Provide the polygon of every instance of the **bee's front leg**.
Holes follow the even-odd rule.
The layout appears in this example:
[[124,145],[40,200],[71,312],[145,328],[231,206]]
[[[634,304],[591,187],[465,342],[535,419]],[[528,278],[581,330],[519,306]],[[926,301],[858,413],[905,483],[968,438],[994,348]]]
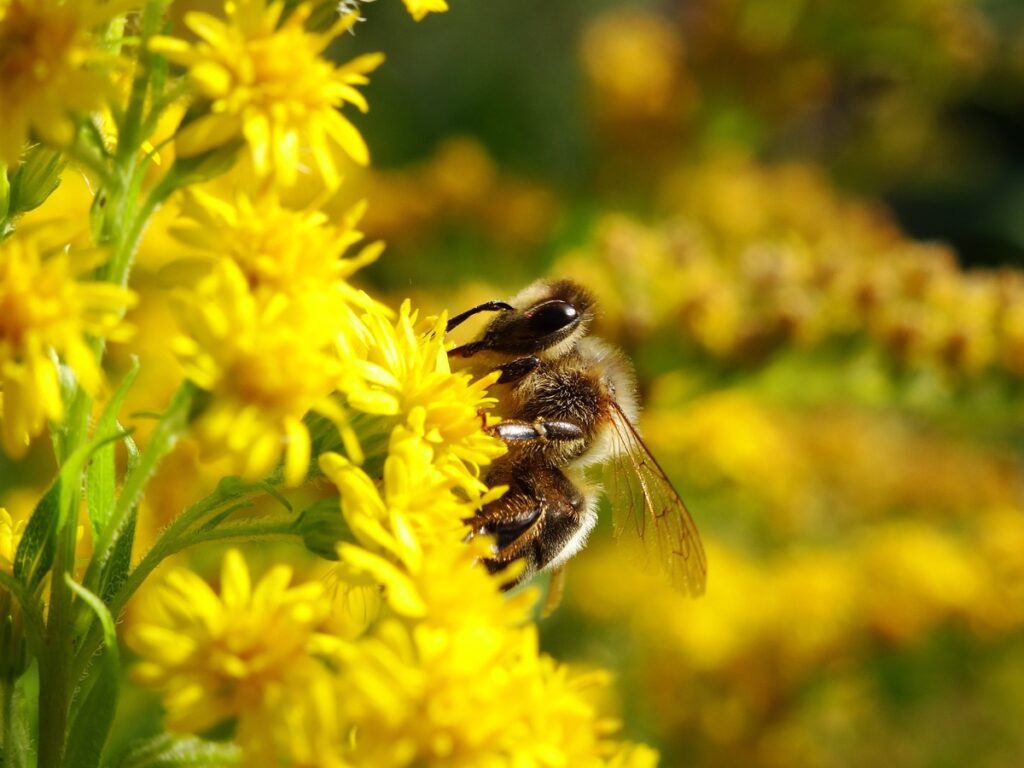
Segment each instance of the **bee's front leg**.
[[501,372],[500,376],[496,383],[503,384],[514,383],[522,379],[538,367],[541,362],[539,358],[531,355],[531,356],[520,358],[500,366],[495,369]]

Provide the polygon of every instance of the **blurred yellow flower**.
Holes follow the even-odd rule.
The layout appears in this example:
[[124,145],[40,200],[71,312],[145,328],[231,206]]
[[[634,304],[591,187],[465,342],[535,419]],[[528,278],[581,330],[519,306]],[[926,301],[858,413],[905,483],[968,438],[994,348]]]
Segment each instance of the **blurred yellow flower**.
[[25,521],[14,522],[11,516],[5,508],[0,507],[0,570],[9,574],[13,573],[14,562],[18,546],[25,527]]
[[42,431],[46,420],[60,420],[64,411],[60,385],[59,357],[72,371],[80,387],[91,393],[97,392],[102,376],[86,337],[88,333],[115,341],[124,339],[130,329],[122,320],[123,310],[135,302],[134,293],[111,283],[79,281],[78,277],[102,261],[96,251],[68,250],[67,227],[51,221],[48,226],[22,228],[0,245],[0,390],[3,394],[1,439],[6,453],[16,459],[24,454],[32,437]]
[[763,365],[794,350],[843,349],[849,354],[880,351],[878,363],[892,362],[898,368],[942,376],[951,383],[980,379],[998,365],[1015,376],[1021,371],[1021,291],[1019,278],[1010,271],[962,270],[949,246],[916,242],[904,236],[883,209],[841,195],[819,171],[809,164],[760,165],[741,152],[719,152],[669,175],[663,185],[663,202],[674,215],[654,226],[623,215],[606,215],[595,229],[594,243],[566,254],[551,271],[558,275],[586,270],[603,309],[602,332],[638,332],[669,325],[680,329],[679,343],[689,351],[700,351],[727,367],[743,364]]
[[114,89],[110,71],[116,59],[97,48],[94,30],[125,10],[130,4],[123,2],[106,3],[95,0],[3,0],[0,4],[0,102],[3,106],[3,117],[0,121],[0,162],[16,167],[31,136],[58,147],[70,144],[75,132],[75,115],[99,108]]
[[[335,749],[341,740],[328,667],[336,661],[342,642],[320,630],[332,606],[321,582],[309,582],[290,587],[292,572],[285,564],[275,566],[254,586],[242,554],[232,549],[223,560],[219,595],[191,571],[177,568],[137,600],[137,615],[126,635],[127,644],[141,659],[132,672],[136,680],[161,692],[170,728],[195,734],[228,720],[238,720],[237,739],[247,756],[247,764],[279,765],[283,756],[296,757],[301,764],[314,765],[309,752],[329,740]],[[331,761],[332,748],[322,755],[324,765],[340,765]]]
[[669,106],[671,98],[679,91],[684,71],[682,41],[671,21],[656,14],[630,9],[598,16],[588,27],[582,37],[581,56],[585,72],[596,92],[601,110],[611,112],[621,119],[635,119],[662,112]]
[[434,12],[446,12],[448,8],[447,0],[404,0],[407,9],[416,21],[420,21],[428,14]]
[[254,295],[243,272],[231,261],[223,260],[192,290],[178,293],[182,332],[173,345],[190,380],[213,395],[194,428],[209,457],[230,456],[238,473],[256,480],[272,471],[283,453],[285,482],[293,486],[305,477],[310,458],[310,436],[302,417],[312,409],[342,426],[345,418],[331,396],[341,381],[344,367],[337,353],[337,338],[355,331],[343,321],[345,305],[329,289],[292,298],[278,292],[262,297]]
[[361,268],[375,260],[383,249],[383,244],[378,242],[366,246],[352,258],[342,258],[348,248],[362,239],[363,235],[356,229],[365,207],[364,203],[355,204],[337,223],[315,207],[296,209],[282,205],[279,194],[271,191],[255,196],[239,189],[230,197],[216,195],[204,190],[190,190],[185,196],[180,217],[171,228],[172,234],[180,241],[212,259],[227,258],[235,262],[254,289],[265,289],[294,295],[306,290],[332,285],[344,294],[343,298],[355,306],[375,311],[381,308],[363,292],[353,289],[343,282]]
[[625,743],[621,745],[607,762],[608,768],[657,768],[659,757],[658,752],[646,745],[642,744]]
[[366,54],[338,67],[321,55],[335,37],[355,24],[359,14],[342,14],[327,32],[317,33],[303,27],[314,6],[309,2],[301,2],[285,16],[286,3],[272,0],[226,0],[226,21],[197,11],[185,15],[186,25],[200,38],[195,44],[179,38],[159,36],[151,40],[151,49],[188,68],[188,76],[199,97],[209,102],[209,109],[181,127],[176,138],[176,152],[184,157],[197,155],[239,138],[247,144],[252,165],[259,177],[272,177],[286,186],[295,183],[305,152],[311,153],[313,164],[329,187],[337,187],[341,177],[331,149],[338,146],[360,165],[368,163],[369,153],[360,133],[338,109],[348,103],[366,112],[367,103],[356,87],[368,83],[366,75],[382,63],[382,54]]

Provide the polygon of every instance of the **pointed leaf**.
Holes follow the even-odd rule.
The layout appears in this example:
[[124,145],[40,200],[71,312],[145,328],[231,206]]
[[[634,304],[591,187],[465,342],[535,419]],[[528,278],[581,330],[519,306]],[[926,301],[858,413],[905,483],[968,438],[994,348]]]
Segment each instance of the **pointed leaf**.
[[[98,450],[91,461],[87,476],[87,495],[89,517],[94,536],[98,534],[105,526],[113,512],[116,482],[115,461],[115,446],[111,444]],[[137,377],[139,369],[139,360],[133,356],[131,365],[104,410],[96,426],[96,434],[112,432],[117,427],[117,415],[127,393]]]
[[55,536],[63,514],[70,510],[77,490],[83,466],[93,452],[123,437],[122,432],[111,435],[97,435],[91,441],[75,450],[64,463],[53,483],[39,502],[30,518],[16,553],[13,574],[32,591],[41,583],[52,563],[55,551]]
[[217,742],[207,741],[191,736],[179,736],[165,733],[136,745],[119,763],[118,768],[211,768],[241,764],[241,754],[237,745],[229,742]]
[[69,734],[66,753],[67,765],[71,768],[95,768],[99,766],[104,746],[116,712],[119,689],[119,653],[114,622],[106,606],[97,596],[74,581],[69,574],[65,574],[65,581],[81,600],[94,611],[102,627],[104,638],[104,646],[100,656],[91,669],[90,678],[83,686],[86,692],[77,703]]

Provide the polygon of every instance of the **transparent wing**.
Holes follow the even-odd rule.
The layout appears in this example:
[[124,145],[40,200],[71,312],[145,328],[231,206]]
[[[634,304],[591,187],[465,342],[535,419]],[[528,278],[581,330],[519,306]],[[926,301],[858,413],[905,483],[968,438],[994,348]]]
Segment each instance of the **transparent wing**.
[[640,544],[646,559],[664,570],[675,587],[697,597],[704,593],[707,573],[706,558],[697,528],[682,499],[639,435],[635,427],[618,406],[613,404],[612,415],[612,438],[616,441],[615,454],[608,467],[605,484],[611,501],[616,535],[635,539]]

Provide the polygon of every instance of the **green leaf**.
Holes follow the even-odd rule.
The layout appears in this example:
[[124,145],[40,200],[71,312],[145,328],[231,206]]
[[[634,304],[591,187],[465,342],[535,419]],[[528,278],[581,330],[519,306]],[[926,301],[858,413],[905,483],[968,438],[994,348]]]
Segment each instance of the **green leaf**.
[[125,534],[117,539],[108,569],[104,575],[101,594],[105,602],[109,604],[110,600],[116,595],[125,584],[130,569],[137,516],[137,512],[133,511],[126,527]]
[[213,516],[206,522],[194,530],[204,532],[215,529],[221,525],[225,520],[233,515],[237,511],[245,509],[251,509],[255,506],[252,501],[246,500],[234,504]]
[[79,479],[84,465],[93,452],[123,437],[122,432],[111,435],[97,436],[74,451],[64,463],[53,483],[38,504],[29,520],[15,556],[14,575],[32,591],[41,583],[53,561],[56,543],[56,533],[61,522],[61,516],[70,510],[78,489]]
[[83,686],[86,692],[76,704],[66,749],[66,764],[73,768],[95,768],[99,765],[104,746],[116,712],[119,689],[119,654],[114,621],[106,606],[97,596],[74,581],[69,574],[65,574],[65,582],[76,595],[94,611],[101,624],[105,643],[99,660],[93,665],[90,676],[94,678]]
[[25,586],[22,582],[6,572],[0,571],[0,588],[8,590],[18,602],[25,619],[25,627],[29,642],[29,649],[33,655],[37,653],[42,643],[44,625],[40,602],[36,598]]
[[[116,483],[115,460],[115,446],[111,444],[97,450],[90,464],[87,476],[87,494],[89,518],[95,537],[105,527],[113,513]],[[118,427],[117,416],[126,395],[137,377],[139,370],[139,363],[137,358],[133,356],[130,367],[102,413],[96,427],[96,434],[109,433]]]
[[86,572],[85,584],[97,592],[104,593],[103,584],[110,584],[111,571],[121,566],[112,566],[117,548],[127,546],[130,555],[131,544],[120,543],[120,539],[132,536],[134,529],[134,514],[146,484],[156,470],[162,458],[174,447],[178,438],[187,425],[195,390],[191,384],[185,383],[176,392],[131,471],[127,475],[114,507],[113,513],[96,538],[93,556]]
[[24,159],[14,173],[10,183],[10,193],[9,212],[11,216],[29,211],[39,207],[60,184],[62,173],[68,162],[67,158],[60,152],[36,143],[27,153]]
[[237,765],[241,763],[241,753],[237,745],[227,742],[215,742],[207,741],[191,736],[178,736],[165,733],[141,743],[132,748],[119,764],[117,768],[202,768]]
[[51,566],[55,550],[55,531],[59,515],[60,493],[61,487],[60,474],[38,503],[26,527],[16,552],[13,573],[31,592],[35,589]]
[[30,681],[31,675],[23,675],[19,679],[0,682],[0,691],[5,686],[11,686],[4,691],[5,700],[4,705],[6,720],[2,723],[3,735],[0,745],[0,764],[5,768],[33,768],[37,763],[37,752],[32,735],[32,723],[36,707],[34,681]]

